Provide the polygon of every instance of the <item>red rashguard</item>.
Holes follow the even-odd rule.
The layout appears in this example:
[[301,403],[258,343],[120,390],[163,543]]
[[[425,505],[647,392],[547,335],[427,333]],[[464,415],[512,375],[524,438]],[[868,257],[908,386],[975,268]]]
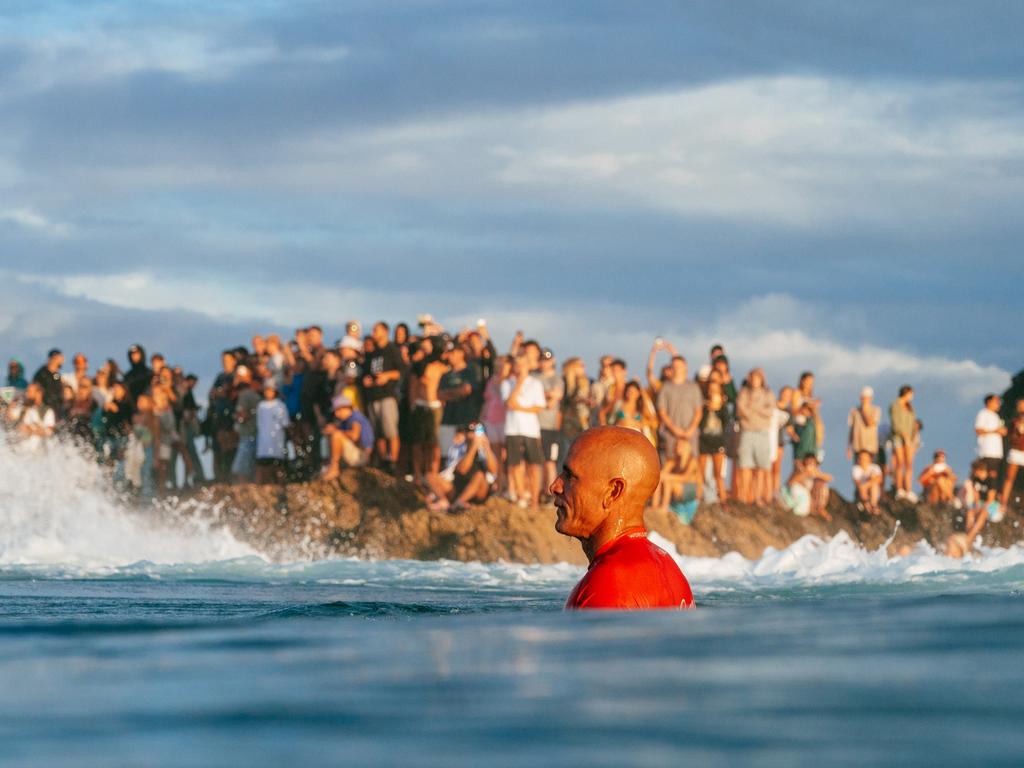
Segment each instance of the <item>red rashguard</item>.
[[583,579],[577,584],[567,600],[566,609],[594,608],[613,609],[649,609],[653,608],[680,609],[692,608],[694,604],[690,586],[675,561],[663,550],[648,540],[646,528],[630,528],[599,549]]

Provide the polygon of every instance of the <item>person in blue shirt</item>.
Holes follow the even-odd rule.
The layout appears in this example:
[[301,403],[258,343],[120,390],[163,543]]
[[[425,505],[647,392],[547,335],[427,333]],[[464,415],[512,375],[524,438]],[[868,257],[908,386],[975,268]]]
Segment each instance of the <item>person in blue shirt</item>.
[[366,466],[371,456],[374,444],[374,435],[372,427],[368,418],[353,406],[352,400],[342,394],[332,399],[333,419],[323,428],[323,434],[328,438],[330,445],[330,457],[329,462],[323,473],[323,479],[332,479],[338,477],[342,466],[355,467]]

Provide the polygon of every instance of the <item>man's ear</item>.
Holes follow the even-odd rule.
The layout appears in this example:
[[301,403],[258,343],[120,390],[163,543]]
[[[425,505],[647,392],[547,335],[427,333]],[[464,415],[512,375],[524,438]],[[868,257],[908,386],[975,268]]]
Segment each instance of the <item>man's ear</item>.
[[624,479],[620,477],[610,479],[604,497],[604,504],[605,508],[609,507],[620,500],[624,496],[626,488],[626,484]]

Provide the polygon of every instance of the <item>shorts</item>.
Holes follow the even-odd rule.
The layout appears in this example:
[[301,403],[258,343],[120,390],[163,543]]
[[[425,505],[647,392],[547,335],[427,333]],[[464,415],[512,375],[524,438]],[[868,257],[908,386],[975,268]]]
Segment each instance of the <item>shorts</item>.
[[984,465],[993,476],[998,476],[1002,468],[1003,461],[1002,458],[990,457],[980,457],[979,462]]
[[725,435],[721,433],[719,434],[700,434],[698,442],[700,455],[705,455],[726,454],[726,442]]
[[501,444],[505,442],[504,423],[502,422],[486,422],[485,425],[486,434],[489,441],[493,444]]
[[740,436],[738,455],[738,466],[743,469],[754,469],[769,470],[772,466],[770,433],[767,429],[757,431],[743,431]]
[[515,435],[506,436],[507,466],[515,466],[525,461],[532,465],[540,465],[544,462],[540,438]]
[[558,430],[541,430],[541,441],[542,453],[545,461],[557,462],[561,456],[561,432]]
[[386,397],[369,403],[369,419],[375,435],[382,439],[393,439],[398,437],[398,407],[397,400],[393,397]]
[[368,462],[370,450],[362,448],[352,441],[346,438],[343,442],[340,462],[343,466],[352,467],[364,467]]
[[413,445],[439,446],[439,429],[442,412],[441,408],[433,408],[417,405],[412,409],[411,440]]
[[1024,466],[1024,450],[1016,449],[1010,449],[1007,456],[1007,463],[1020,467],[1020,466]]

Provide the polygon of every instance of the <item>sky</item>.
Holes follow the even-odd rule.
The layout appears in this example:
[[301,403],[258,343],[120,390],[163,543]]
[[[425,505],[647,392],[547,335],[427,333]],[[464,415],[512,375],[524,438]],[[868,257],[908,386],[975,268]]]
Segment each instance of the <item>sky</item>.
[[973,418],[986,391],[1002,391],[1024,364],[1019,337],[1024,187],[1024,6],[1011,0],[871,2],[425,2],[7,2],[0,5],[0,354],[21,357],[32,372],[50,346],[123,360],[126,346],[137,341],[209,379],[221,350],[264,332],[320,322],[333,339],[347,319],[409,321],[427,311],[454,330],[485,317],[501,348],[520,327],[563,357],[581,354],[592,372],[601,353],[621,355],[639,376],[654,336],[670,339],[697,367],[713,342],[723,342],[737,374],[762,364],[774,389],[813,369],[824,404],[827,469],[845,475],[845,418],[863,384],[872,384],[885,407],[903,382],[915,385],[926,451],[943,446],[962,470],[974,452]]

